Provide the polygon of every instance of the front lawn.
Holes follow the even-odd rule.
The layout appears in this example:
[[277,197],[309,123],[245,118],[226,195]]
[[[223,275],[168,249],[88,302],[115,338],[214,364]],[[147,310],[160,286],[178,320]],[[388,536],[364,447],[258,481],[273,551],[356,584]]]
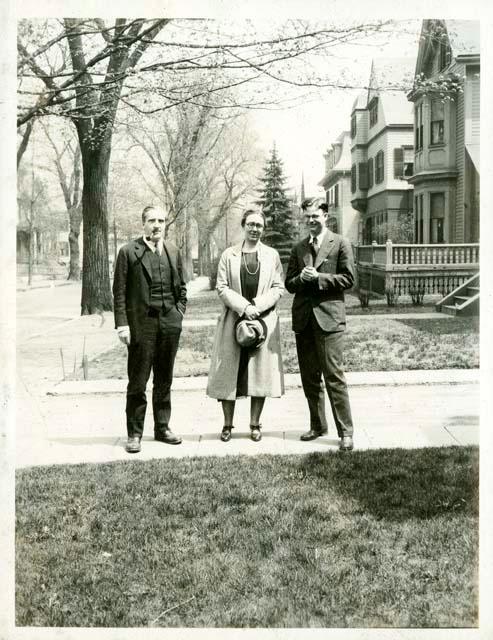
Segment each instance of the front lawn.
[[[434,319],[390,319],[385,317],[373,318],[348,318],[345,360],[347,371],[385,371],[413,369],[475,368],[479,366],[479,346],[478,321],[474,318],[458,318],[450,316],[438,317]],[[184,327],[176,360],[175,376],[207,375],[215,330],[214,326],[199,327]],[[126,348],[119,344],[89,363],[89,379],[126,378]],[[289,322],[282,322],[281,334],[284,369],[286,373],[297,373],[298,367],[294,335]]]
[[400,449],[307,455],[179,459],[33,468],[17,471],[16,500],[16,622],[17,626],[188,627],[471,627],[477,625],[478,525],[478,448],[449,447],[411,450]]
[[[346,311],[348,315],[388,314],[417,313],[426,313],[435,312],[435,304],[441,297],[427,294],[424,305],[412,305],[410,296],[401,296],[394,307],[388,306],[384,298],[371,298],[368,308],[362,308],[358,298],[355,293],[351,292],[345,295]],[[222,304],[216,291],[207,290],[199,292],[189,299],[187,306],[186,319],[215,318],[222,310]],[[290,314],[293,299],[293,295],[286,291],[278,303],[278,310],[281,315]]]

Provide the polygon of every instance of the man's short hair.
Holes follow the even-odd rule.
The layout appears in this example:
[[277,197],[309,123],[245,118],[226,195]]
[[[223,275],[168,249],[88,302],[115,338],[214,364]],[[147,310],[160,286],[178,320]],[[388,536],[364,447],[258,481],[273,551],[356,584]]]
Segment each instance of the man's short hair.
[[301,204],[301,209],[304,211],[310,207],[314,207],[320,209],[326,213],[328,212],[328,207],[324,199],[320,197],[311,197],[313,198],[308,198],[304,200]]
[[142,212],[142,223],[144,224],[146,221],[147,213],[152,210],[156,210],[162,213],[165,218],[167,216],[166,215],[162,207],[155,205],[149,205],[144,208]]

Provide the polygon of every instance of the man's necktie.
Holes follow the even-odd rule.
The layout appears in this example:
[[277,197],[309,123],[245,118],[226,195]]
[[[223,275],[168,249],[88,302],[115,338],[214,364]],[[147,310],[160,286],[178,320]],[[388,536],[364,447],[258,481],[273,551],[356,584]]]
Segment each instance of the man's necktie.
[[319,248],[318,241],[317,237],[313,237],[311,245],[313,259],[314,262],[316,258],[318,253]]

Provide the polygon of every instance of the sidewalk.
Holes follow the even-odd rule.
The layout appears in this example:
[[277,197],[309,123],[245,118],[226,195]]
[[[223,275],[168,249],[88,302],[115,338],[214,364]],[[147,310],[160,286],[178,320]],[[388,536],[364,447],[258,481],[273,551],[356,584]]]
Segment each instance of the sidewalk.
[[[91,463],[124,460],[134,461],[150,459],[216,455],[303,454],[319,451],[337,451],[338,443],[328,401],[326,407],[329,423],[329,434],[312,442],[300,442],[299,437],[308,427],[308,410],[301,388],[290,388],[282,399],[268,399],[262,416],[263,440],[256,444],[249,439],[249,401],[238,400],[232,441],[221,443],[218,437],[222,427],[222,415],[220,403],[207,397],[203,390],[175,390],[172,395],[173,408],[170,427],[184,439],[178,447],[153,441],[152,409],[148,407],[141,454],[129,455],[124,450],[126,438],[124,405],[126,400],[122,394],[91,394],[27,397],[33,405],[29,411],[26,399],[20,398],[16,443],[16,466]],[[355,430],[354,437],[356,449],[370,449],[390,447],[408,448],[438,446],[479,444],[478,412],[479,406],[479,385],[473,382],[451,384],[438,384],[378,386],[351,386],[349,390]],[[21,387],[17,394],[22,394],[26,391]]]
[[[299,441],[300,434],[308,428],[308,411],[298,375],[286,375],[286,395],[281,399],[267,399],[263,417],[263,440],[254,444],[248,437],[248,401],[238,401],[233,438],[227,445],[219,441],[222,420],[221,405],[205,396],[206,377],[176,378],[173,385],[173,410],[171,428],[183,437],[183,445],[171,446],[155,442],[152,438],[152,410],[148,411],[141,454],[130,456],[125,451],[124,380],[62,382],[64,367],[67,374],[81,364],[83,354],[91,359],[117,345],[112,312],[96,316],[75,316],[79,302],[77,289],[64,289],[67,295],[59,296],[55,287],[37,292],[19,293],[18,308],[16,464],[20,467],[35,465],[68,464],[204,455],[300,454],[315,451],[337,451],[338,440],[332,423],[328,400],[329,435],[308,443]],[[347,374],[355,429],[355,445],[357,449],[388,447],[412,447],[479,444],[479,370],[454,370],[436,371],[353,372]],[[190,296],[208,287],[207,279],[198,278],[188,285]],[[415,314],[421,318],[428,316],[440,321],[440,314]],[[281,322],[290,322],[289,316],[283,316]],[[197,324],[186,319],[184,326]],[[205,321],[215,325],[216,317]]]

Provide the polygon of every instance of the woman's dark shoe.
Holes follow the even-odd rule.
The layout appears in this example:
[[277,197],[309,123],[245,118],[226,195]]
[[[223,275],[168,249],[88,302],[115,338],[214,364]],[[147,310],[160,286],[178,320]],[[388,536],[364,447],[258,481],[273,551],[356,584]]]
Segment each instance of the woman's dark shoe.
[[251,438],[254,442],[258,442],[260,441],[262,437],[261,432],[261,425],[250,425],[251,433]]
[[228,442],[231,438],[231,430],[235,427],[231,426],[224,426],[221,433],[220,437],[221,441],[226,442]]

